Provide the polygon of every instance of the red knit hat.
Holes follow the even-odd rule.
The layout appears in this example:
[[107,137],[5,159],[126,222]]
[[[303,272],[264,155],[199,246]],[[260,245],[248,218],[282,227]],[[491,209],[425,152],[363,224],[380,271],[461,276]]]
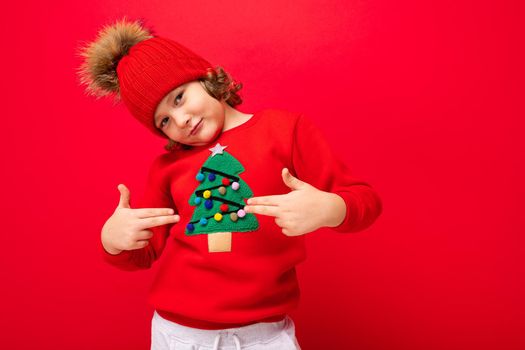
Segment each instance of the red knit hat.
[[87,86],[87,92],[98,97],[113,93],[117,95],[117,99],[121,98],[133,116],[149,129],[159,136],[166,137],[154,124],[154,113],[159,102],[172,90],[182,84],[206,76],[208,69],[213,69],[210,63],[184,46],[172,40],[151,35],[151,29],[145,29],[141,21],[129,22],[125,18],[115,24],[104,27],[99,33],[99,38],[81,50],[80,54],[86,58],[79,71],[81,82]]

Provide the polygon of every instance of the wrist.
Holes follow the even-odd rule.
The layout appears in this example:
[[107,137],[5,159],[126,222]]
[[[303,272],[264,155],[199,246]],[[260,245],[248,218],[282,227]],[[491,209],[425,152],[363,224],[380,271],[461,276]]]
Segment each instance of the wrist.
[[327,203],[326,207],[328,211],[327,217],[327,221],[325,225],[327,227],[336,227],[340,225],[344,221],[346,217],[346,203],[342,197],[334,193],[327,192]]
[[121,253],[123,251],[118,249],[112,248],[104,244],[104,242],[102,242],[103,249],[109,254],[112,255],[117,255]]

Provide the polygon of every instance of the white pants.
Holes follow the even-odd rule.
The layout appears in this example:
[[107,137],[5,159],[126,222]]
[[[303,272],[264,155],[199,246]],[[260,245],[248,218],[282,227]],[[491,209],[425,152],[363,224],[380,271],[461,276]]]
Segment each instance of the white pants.
[[299,350],[301,349],[295,336],[295,326],[293,320],[288,316],[282,321],[266,323],[266,322],[257,323],[242,327],[217,330],[206,330],[188,327],[170,321],[163,318],[155,311],[152,318],[151,341],[151,350],[216,350],[220,349],[225,350],[239,350],[243,349],[252,350]]

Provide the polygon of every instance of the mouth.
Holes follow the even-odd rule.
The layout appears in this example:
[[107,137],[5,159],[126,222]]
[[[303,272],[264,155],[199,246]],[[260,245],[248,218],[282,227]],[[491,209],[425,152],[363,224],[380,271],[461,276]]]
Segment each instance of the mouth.
[[202,123],[202,118],[192,129],[190,132],[190,136],[192,136],[197,132],[200,127]]

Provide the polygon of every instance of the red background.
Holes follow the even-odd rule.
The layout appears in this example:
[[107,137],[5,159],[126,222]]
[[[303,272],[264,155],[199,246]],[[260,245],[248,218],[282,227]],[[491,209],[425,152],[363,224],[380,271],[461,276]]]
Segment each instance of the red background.
[[339,234],[324,230],[308,235],[308,259],[298,267],[302,296],[300,307],[293,313],[302,349],[523,349],[524,289],[523,158],[523,9],[520,1],[194,1],[12,2],[4,7],[2,23],[2,113],[7,124],[2,129],[2,219],[0,348],[8,349],[148,349],[152,310],[145,301],[155,270],[125,273],[100,261],[99,231],[118,203],[117,183],[125,183],[131,189],[131,201],[143,191],[148,165],[164,144],[130,117],[124,107],[85,97],[74,72],[81,60],[74,53],[80,41],[93,39],[99,26],[125,15],[146,18],[160,34],[178,40],[212,62],[223,66],[244,85],[241,111],[251,113],[266,106],[307,112],[329,136],[335,148],[356,174],[372,184],[383,199],[384,213],[371,228],[356,234]]

